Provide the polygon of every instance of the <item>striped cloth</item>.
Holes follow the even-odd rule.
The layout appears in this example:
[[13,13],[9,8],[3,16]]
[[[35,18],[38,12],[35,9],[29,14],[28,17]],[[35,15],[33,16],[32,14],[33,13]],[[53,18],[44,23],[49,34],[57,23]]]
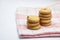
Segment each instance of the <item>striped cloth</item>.
[[53,37],[60,37],[60,13],[57,11],[53,11],[52,14],[52,24],[51,25],[47,27],[41,26],[42,27],[38,30],[31,30],[27,29],[27,25],[26,20],[27,22],[27,16],[30,15],[38,15],[38,12],[39,8],[18,8],[18,10],[16,12],[16,21],[18,32],[19,37],[22,38],[40,38]]

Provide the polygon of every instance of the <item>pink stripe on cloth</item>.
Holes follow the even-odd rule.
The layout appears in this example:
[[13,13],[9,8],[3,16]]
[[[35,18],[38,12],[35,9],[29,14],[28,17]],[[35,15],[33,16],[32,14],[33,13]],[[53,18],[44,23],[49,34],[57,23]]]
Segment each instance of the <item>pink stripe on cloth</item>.
[[23,37],[25,36],[21,36],[18,38],[25,38],[23,39],[28,38],[58,38],[59,37],[60,39],[60,36],[51,36],[47,35],[49,36],[38,36],[32,37],[34,36],[30,37],[31,36],[25,37],[27,36]]
[[[26,14],[22,14],[24,15],[20,14],[17,13],[16,15],[16,19],[26,19],[28,15]],[[53,18],[60,18],[60,13],[55,13],[53,16],[52,14]]]
[[34,35],[30,34],[21,34],[21,36],[31,36],[40,35],[44,35],[55,34],[60,34],[60,32],[43,32],[45,33],[33,34]]
[[21,39],[22,38],[41,38],[52,37],[60,37],[60,32],[45,32],[43,33],[31,35],[32,34],[21,34],[19,35]]

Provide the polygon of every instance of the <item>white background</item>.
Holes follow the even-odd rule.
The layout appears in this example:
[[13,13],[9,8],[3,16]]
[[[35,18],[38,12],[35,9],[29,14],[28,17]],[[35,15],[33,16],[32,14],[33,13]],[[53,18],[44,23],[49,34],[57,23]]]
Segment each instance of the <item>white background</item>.
[[[0,0],[0,40],[20,40],[18,37],[17,29],[15,17],[16,12],[16,8],[21,7],[42,7],[47,6],[53,3],[58,2],[60,1],[58,0]],[[42,40],[60,40],[60,38],[36,38],[32,39],[28,39],[31,40],[39,40],[37,39]],[[27,39],[20,39],[23,40],[29,40]]]

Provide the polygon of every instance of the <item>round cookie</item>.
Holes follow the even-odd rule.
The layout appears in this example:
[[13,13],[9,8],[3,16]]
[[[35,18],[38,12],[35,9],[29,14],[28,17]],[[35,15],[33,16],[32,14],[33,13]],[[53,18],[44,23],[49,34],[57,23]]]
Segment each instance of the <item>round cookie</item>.
[[45,15],[39,14],[39,17],[44,17],[45,18],[53,16],[50,14]]
[[51,25],[51,21],[50,23],[44,23],[46,24],[41,23],[42,26],[50,26]]
[[33,24],[39,23],[39,21],[37,22],[32,22],[27,20],[28,23]]
[[46,17],[48,18],[42,17],[39,18],[42,20],[51,20],[51,17]]
[[27,25],[33,27],[39,25],[39,23],[32,23],[34,24],[27,22]]
[[40,25],[36,26],[35,26],[31,28],[32,27],[28,27],[28,29],[32,30],[36,30],[40,29]]
[[50,23],[52,21],[50,20],[40,20],[40,23]]
[[41,8],[41,11],[40,9],[39,13],[44,15],[47,14],[51,14],[51,9],[49,8]]
[[34,16],[30,15],[32,16],[27,16],[27,21],[29,22],[33,22],[34,23],[39,22],[39,17],[38,16]]

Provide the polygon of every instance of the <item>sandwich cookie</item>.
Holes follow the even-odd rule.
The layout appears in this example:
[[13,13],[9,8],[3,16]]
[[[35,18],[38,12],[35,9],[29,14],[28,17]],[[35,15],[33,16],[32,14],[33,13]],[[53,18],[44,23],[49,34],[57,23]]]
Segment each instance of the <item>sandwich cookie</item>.
[[50,8],[40,8],[42,9],[38,12],[43,15],[50,14],[51,14],[51,12]]
[[40,23],[42,23],[46,24],[47,22],[47,24],[51,22],[51,20],[40,20]]
[[42,26],[50,26],[51,25],[51,21],[50,23],[41,23]]
[[35,23],[39,22],[39,17],[37,16],[27,16],[27,21],[31,23]]
[[32,30],[36,30],[40,29],[40,25],[32,27],[31,26],[27,28]]

